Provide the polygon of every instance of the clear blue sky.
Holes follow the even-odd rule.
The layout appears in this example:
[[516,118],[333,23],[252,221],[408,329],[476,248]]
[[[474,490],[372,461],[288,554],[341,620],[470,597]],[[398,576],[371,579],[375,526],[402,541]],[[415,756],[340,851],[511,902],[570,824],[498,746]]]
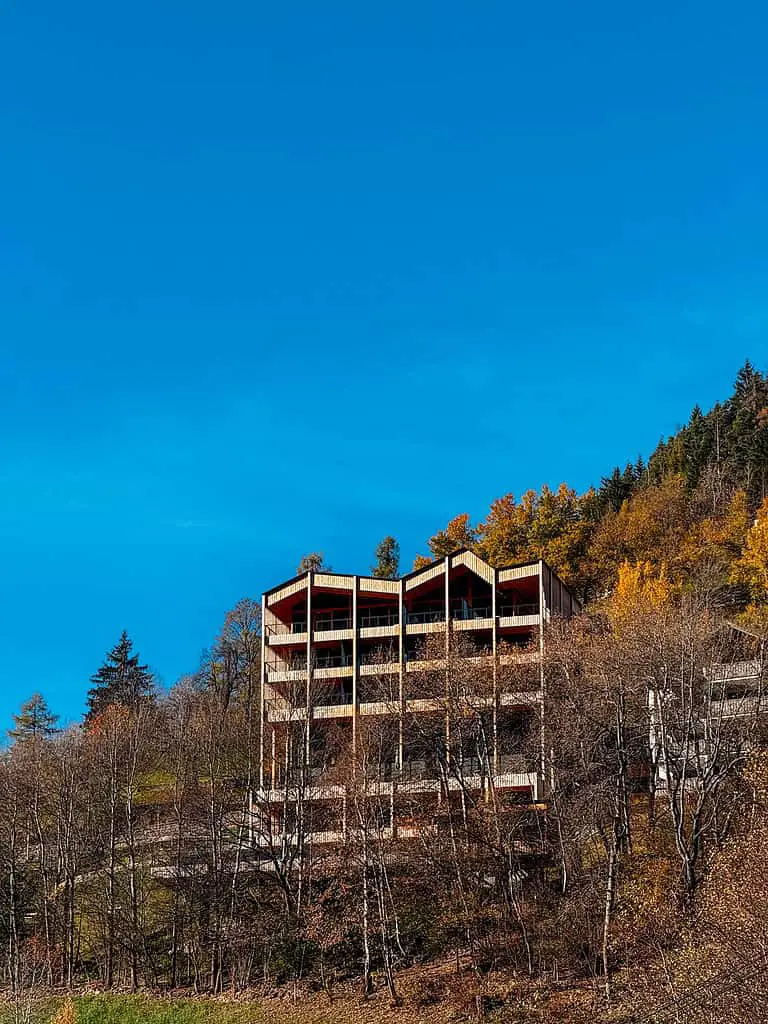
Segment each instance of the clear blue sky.
[[697,400],[705,407],[726,394],[744,357],[768,365],[768,70],[768,16],[764,3],[478,3],[243,2],[11,3],[0,12],[0,693],[0,725],[37,688],[66,720],[79,717],[90,674],[125,627],[166,684],[194,667],[230,605],[291,575],[302,552],[322,548],[336,569],[366,572],[376,541],[391,531],[409,562],[428,536],[459,511],[481,516],[494,496],[565,479],[581,489],[682,423]]

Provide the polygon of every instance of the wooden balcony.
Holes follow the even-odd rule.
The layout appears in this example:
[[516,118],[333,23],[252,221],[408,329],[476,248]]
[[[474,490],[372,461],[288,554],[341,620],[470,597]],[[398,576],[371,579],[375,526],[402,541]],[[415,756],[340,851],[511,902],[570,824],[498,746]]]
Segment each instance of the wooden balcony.
[[753,660],[714,664],[705,670],[706,677],[713,681],[721,681],[738,680],[750,678],[759,678],[762,672],[762,664],[760,659]]
[[289,646],[299,647],[307,644],[308,638],[307,632],[302,632],[282,631],[278,632],[274,631],[269,631],[266,635],[266,642],[270,647]]

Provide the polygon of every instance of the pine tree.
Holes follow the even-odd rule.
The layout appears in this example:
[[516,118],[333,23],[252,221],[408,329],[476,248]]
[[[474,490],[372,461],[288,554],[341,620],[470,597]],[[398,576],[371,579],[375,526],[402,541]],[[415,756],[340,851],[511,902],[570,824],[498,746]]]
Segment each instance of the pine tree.
[[57,732],[56,723],[59,717],[50,711],[44,698],[39,693],[35,693],[31,698],[22,705],[19,713],[13,715],[15,726],[7,732],[9,737],[18,743],[26,740],[47,738]]
[[326,564],[323,552],[312,552],[302,557],[296,571],[297,576],[309,571],[316,572],[332,572],[331,567]]
[[738,372],[734,386],[734,393],[737,401],[752,404],[753,412],[757,412],[757,395],[764,382],[761,373],[756,370],[748,358]]
[[91,678],[92,687],[88,694],[88,709],[86,721],[101,713],[110,705],[117,704],[133,708],[152,699],[154,682],[152,674],[147,665],[140,664],[139,656],[132,654],[133,644],[124,630],[119,642],[107,655],[104,663]]
[[387,535],[377,546],[375,552],[376,563],[371,569],[372,575],[377,578],[388,579],[396,579],[399,575],[400,551],[399,544],[395,538]]
[[604,506],[614,511],[618,512],[623,504],[632,494],[634,479],[633,467],[629,463],[623,473],[617,465],[610,476],[602,478],[598,495]]

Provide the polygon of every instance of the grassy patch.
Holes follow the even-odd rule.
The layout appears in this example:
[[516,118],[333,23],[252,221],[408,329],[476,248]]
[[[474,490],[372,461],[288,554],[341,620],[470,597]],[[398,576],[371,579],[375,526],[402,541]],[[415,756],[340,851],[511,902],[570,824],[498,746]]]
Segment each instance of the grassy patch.
[[454,1008],[447,1004],[424,1006],[407,999],[405,1007],[393,1008],[383,993],[365,1002],[356,993],[340,991],[332,1003],[323,994],[303,994],[297,1001],[287,998],[233,1001],[203,997],[166,999],[144,995],[113,994],[81,995],[70,998],[59,997],[38,1002],[29,1017],[15,1017],[10,1004],[0,1005],[0,1024],[90,1024],[449,1024],[455,1019]]
[[139,996],[112,996],[88,996],[76,998],[77,1024],[251,1024],[261,1018],[261,1014],[255,1015],[253,1006],[224,1003],[216,1000],[196,999],[162,1000]]

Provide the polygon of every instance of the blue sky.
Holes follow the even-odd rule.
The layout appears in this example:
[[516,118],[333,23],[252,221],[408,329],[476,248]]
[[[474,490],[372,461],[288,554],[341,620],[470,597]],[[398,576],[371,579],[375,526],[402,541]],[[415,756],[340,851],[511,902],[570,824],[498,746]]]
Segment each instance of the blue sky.
[[89,676],[124,627],[166,684],[194,667],[230,605],[291,575],[302,552],[322,548],[336,569],[366,572],[376,542],[387,532],[399,537],[406,563],[454,513],[483,514],[493,496],[564,480],[581,489],[680,425],[696,401],[706,407],[726,394],[744,357],[768,365],[768,166],[766,42],[768,15],[762,3],[539,4],[242,2],[23,3],[11,1],[0,14],[0,726],[32,691],[41,690],[65,720],[79,717]]

